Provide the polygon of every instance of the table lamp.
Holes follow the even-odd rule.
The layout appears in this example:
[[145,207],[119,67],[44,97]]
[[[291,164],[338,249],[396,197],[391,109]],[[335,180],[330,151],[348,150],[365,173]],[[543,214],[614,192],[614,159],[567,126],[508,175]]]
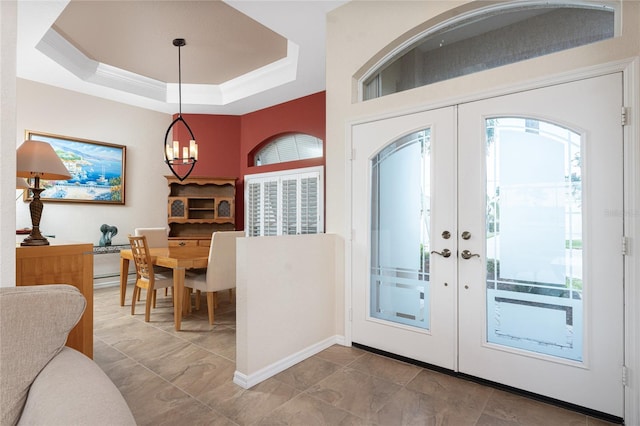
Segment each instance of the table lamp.
[[49,245],[48,241],[40,232],[39,226],[43,208],[43,204],[40,198],[40,194],[43,190],[40,186],[40,179],[53,180],[66,180],[72,178],[67,169],[50,144],[42,141],[26,140],[18,147],[16,152],[17,164],[17,177],[30,178],[34,178],[34,185],[30,189],[33,194],[33,198],[29,206],[32,224],[31,234],[20,244],[23,246],[36,246]]
[[29,189],[29,185],[28,181],[24,178],[20,178],[16,177],[16,189]]

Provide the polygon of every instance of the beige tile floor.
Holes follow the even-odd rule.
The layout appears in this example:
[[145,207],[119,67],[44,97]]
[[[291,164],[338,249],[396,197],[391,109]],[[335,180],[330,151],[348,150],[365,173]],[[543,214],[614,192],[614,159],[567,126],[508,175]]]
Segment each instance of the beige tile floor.
[[95,327],[94,359],[121,390],[139,425],[379,425],[383,426],[404,425],[605,425],[609,423],[551,405],[356,349],[336,345],[245,391],[232,382],[235,365],[235,312],[226,295],[221,296],[214,327],[208,325],[204,298],[203,308],[183,321],[183,332],[174,332],[172,309],[168,298],[158,296],[158,307],[152,312],[150,323],[144,323],[144,303],[139,301],[135,316],[130,315],[131,288],[128,289],[126,307],[119,307],[118,287],[96,288],[94,301]]

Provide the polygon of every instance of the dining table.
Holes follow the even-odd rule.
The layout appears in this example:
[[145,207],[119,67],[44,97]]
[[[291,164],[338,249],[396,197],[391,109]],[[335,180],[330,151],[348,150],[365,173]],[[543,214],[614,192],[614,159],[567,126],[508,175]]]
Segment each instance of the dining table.
[[[205,246],[193,246],[187,245],[183,246],[172,246],[161,248],[149,248],[152,264],[173,269],[174,320],[176,331],[180,331],[183,312],[183,301],[185,278],[185,272],[189,269],[196,269],[207,268],[208,263],[209,247]],[[124,307],[129,270],[129,263],[133,258],[131,249],[122,249],[120,252],[120,305]]]

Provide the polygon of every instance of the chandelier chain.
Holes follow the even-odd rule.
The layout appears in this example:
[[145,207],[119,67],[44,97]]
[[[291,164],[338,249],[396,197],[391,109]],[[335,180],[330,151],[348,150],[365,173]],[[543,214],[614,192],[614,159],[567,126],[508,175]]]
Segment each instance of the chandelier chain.
[[178,62],[179,68],[178,72],[179,78],[179,87],[178,85],[179,93],[179,116],[181,116],[181,67],[181,45],[178,45]]

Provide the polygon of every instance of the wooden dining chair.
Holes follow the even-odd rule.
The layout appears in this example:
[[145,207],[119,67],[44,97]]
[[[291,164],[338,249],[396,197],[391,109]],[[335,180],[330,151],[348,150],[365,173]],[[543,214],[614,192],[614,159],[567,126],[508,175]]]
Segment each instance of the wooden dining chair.
[[[168,233],[167,228],[163,227],[139,227],[134,229],[134,236],[146,236],[147,242],[149,248],[166,248],[169,246]],[[172,279],[173,273],[172,269],[155,265],[153,267],[156,280],[163,279]],[[169,289],[165,289],[165,296],[167,296]]]
[[[245,235],[244,231],[219,231],[212,234],[207,268],[206,273],[191,277],[187,276],[185,279],[185,289],[190,289],[197,290],[196,297],[196,309],[199,309],[199,297],[201,291],[206,293],[209,323],[213,326],[214,320],[214,310],[216,303],[216,292],[223,290],[229,290],[231,295],[236,286],[236,239]],[[188,304],[187,311],[191,310],[191,301],[189,297],[187,301]]]
[[145,322],[149,322],[150,318],[150,312],[152,305],[155,309],[156,303],[156,290],[160,288],[168,288],[173,286],[173,280],[168,278],[156,278],[153,267],[146,236],[129,236],[132,254],[136,270],[136,281],[133,293],[131,309],[131,315],[135,315],[135,308],[136,302],[139,298],[139,294],[142,289],[146,289],[145,314]]

